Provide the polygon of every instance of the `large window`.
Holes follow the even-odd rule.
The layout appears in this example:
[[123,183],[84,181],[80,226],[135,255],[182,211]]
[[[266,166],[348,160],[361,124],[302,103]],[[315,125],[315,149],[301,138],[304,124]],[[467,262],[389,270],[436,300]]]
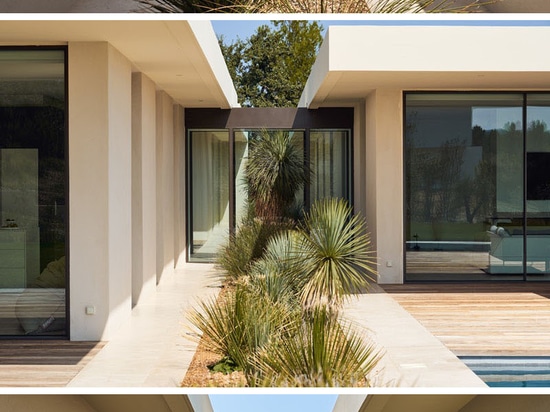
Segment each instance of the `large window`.
[[192,130],[189,136],[189,154],[191,198],[190,219],[191,226],[189,251],[190,261],[209,261],[216,252],[221,244],[227,239],[230,225],[229,188],[229,132],[222,130]]
[[189,245],[189,262],[207,262],[213,260],[218,249],[226,241],[231,229],[235,229],[244,218],[247,211],[247,191],[244,177],[246,161],[252,150],[255,136],[259,133],[281,131],[290,135],[292,143],[304,152],[304,158],[311,166],[313,173],[310,185],[298,193],[296,199],[296,209],[307,209],[312,202],[318,199],[329,197],[340,197],[351,201],[351,165],[350,156],[351,134],[348,129],[284,129],[237,128],[230,130],[190,129],[188,136],[188,173],[190,191],[188,199]]
[[311,130],[310,137],[310,159],[313,172],[312,182],[310,188],[312,201],[323,198],[332,197],[343,198],[351,201],[350,190],[351,185],[350,182],[351,176],[350,163],[350,144],[349,131],[345,130]]
[[549,94],[498,93],[407,93],[405,99],[405,120],[406,280],[546,279],[550,273],[550,226],[550,207],[548,163],[550,159],[550,126]]
[[35,335],[66,335],[66,296],[67,265],[66,258],[67,239],[66,186],[67,182],[66,159],[66,109],[65,50],[55,49],[0,49],[0,278],[0,309],[2,313],[0,336]]

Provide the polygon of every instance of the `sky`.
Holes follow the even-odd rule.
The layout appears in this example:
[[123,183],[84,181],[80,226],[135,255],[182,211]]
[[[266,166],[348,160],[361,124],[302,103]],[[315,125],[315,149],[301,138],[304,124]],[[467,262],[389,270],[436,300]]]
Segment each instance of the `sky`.
[[336,401],[337,395],[318,395],[314,394],[302,395],[289,395],[285,394],[275,395],[266,394],[256,395],[251,394],[237,395],[227,395],[209,395],[214,412],[331,412]]
[[[510,26],[550,26],[550,18],[547,16],[535,15],[522,16],[519,19],[517,15],[502,16],[504,15],[483,15],[483,17],[475,16],[470,15],[466,17],[447,16],[443,17],[435,15],[427,15],[423,16],[415,15],[409,15],[404,17],[400,15],[369,17],[365,17],[359,18],[353,15],[340,15],[340,19],[318,19],[325,30],[330,25],[432,25],[474,26],[477,25]],[[257,27],[263,24],[269,24],[270,20],[260,20],[252,18],[244,20],[227,17],[223,19],[216,19],[212,20],[212,25],[217,36],[223,35],[225,39],[225,44],[231,43],[238,38],[245,39],[251,36],[255,31]],[[288,18],[284,15],[282,17],[274,16],[280,19]],[[295,18],[295,15],[290,15],[290,18]]]

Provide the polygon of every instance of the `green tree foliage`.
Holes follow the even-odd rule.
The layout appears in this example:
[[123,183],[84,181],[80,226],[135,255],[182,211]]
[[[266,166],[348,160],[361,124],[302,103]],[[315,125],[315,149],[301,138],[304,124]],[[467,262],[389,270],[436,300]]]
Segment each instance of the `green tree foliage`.
[[273,21],[272,26],[266,25],[259,26],[256,31],[250,38],[245,40],[239,39],[231,44],[225,44],[223,36],[220,40],[220,45],[238,94],[241,105],[256,107],[296,107],[318,52],[322,39],[321,33],[324,28],[317,22],[295,21]]

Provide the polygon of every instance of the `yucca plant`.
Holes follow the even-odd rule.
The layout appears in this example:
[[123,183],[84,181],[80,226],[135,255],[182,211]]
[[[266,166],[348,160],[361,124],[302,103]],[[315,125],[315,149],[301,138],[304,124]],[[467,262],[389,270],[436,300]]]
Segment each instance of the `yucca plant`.
[[311,170],[304,162],[302,145],[294,140],[294,133],[282,130],[269,131],[263,129],[251,139],[249,155],[245,167],[245,178],[249,200],[253,205],[257,217],[270,221],[282,220],[289,217],[290,212],[295,201],[296,194],[310,181]]
[[295,278],[292,274],[294,267],[296,248],[296,243],[300,235],[299,231],[293,230],[285,230],[272,237],[267,244],[266,249],[261,259],[257,260],[251,267],[250,274],[250,287],[258,293],[264,295],[273,302],[281,302],[287,305],[293,310],[299,310],[300,306],[299,295],[299,285],[294,283]]
[[305,308],[316,308],[321,307],[339,309],[347,295],[367,290],[369,282],[374,282],[377,274],[375,258],[372,253],[370,237],[367,231],[365,220],[359,215],[354,215],[351,207],[344,199],[329,198],[320,200],[314,203],[305,218],[299,243],[297,244],[298,252],[295,256],[295,261],[293,274],[296,283],[301,285],[301,301]]
[[216,255],[216,265],[225,275],[228,280],[235,281],[241,277],[247,275],[253,262],[260,258],[264,253],[267,243],[271,237],[284,230],[290,227],[288,223],[283,221],[274,222],[257,219],[248,219],[239,226],[234,234],[230,235],[227,242],[221,246]]
[[229,360],[236,365],[236,368],[244,371],[249,374],[254,374],[253,366],[250,362],[254,355],[277,334],[283,334],[288,332],[296,322],[296,313],[289,311],[286,306],[274,303],[257,294],[253,293],[244,285],[237,285],[222,301],[208,300],[201,302],[188,316],[191,324],[199,330],[206,348]]
[[271,340],[257,355],[254,360],[256,373],[253,379],[249,379],[249,384],[256,386],[328,387],[341,387],[368,386],[368,375],[378,363],[380,356],[379,352],[371,341],[365,335],[358,332],[349,324],[323,310],[316,310],[311,318],[301,324],[301,325],[290,338]]
[[471,0],[466,2],[453,0],[305,0],[301,1],[289,0],[266,0],[262,1],[248,0],[203,0],[199,1],[183,0],[139,0],[146,11],[169,13],[198,13],[207,12],[230,13],[406,13],[429,12],[479,12],[484,4],[492,3],[499,0]]

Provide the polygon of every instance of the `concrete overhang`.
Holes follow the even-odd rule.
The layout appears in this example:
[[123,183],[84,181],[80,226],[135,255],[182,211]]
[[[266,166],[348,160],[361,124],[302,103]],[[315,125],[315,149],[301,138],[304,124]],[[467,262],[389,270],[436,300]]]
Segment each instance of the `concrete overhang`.
[[149,20],[9,20],[0,23],[0,45],[66,45],[72,42],[107,42],[123,54],[132,63],[134,70],[145,74],[178,103],[185,107],[209,107],[230,108],[239,106],[235,89],[210,22],[173,20],[167,21]]
[[311,108],[340,105],[345,102],[363,99],[374,90],[384,88],[408,90],[528,90],[550,89],[550,54],[544,52],[544,39],[550,38],[550,27],[422,26],[330,26],[302,95],[299,106]]
[[96,394],[94,395],[82,395],[82,398],[97,412],[117,412],[121,411],[144,412],[201,412],[195,411],[187,395],[156,395],[152,394],[142,395],[112,395],[114,394],[100,395]]
[[360,408],[358,412],[399,412],[403,411],[414,412],[458,412],[473,399],[476,395],[465,395],[461,394],[451,395],[415,395],[373,395],[367,396],[365,401]]

